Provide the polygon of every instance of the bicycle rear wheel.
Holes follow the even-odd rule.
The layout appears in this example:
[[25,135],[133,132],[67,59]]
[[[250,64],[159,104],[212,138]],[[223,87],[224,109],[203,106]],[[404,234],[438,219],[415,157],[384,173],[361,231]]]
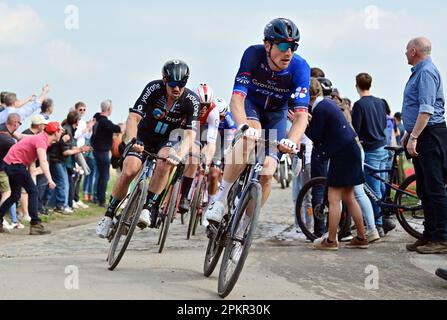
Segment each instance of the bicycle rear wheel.
[[[312,241],[316,240],[322,234],[315,234],[313,230],[316,224],[324,226],[327,232],[329,221],[328,219],[329,211],[326,186],[327,179],[324,177],[316,177],[308,181],[301,189],[297,197],[295,209],[296,220],[302,232]],[[351,218],[348,212],[347,214],[346,206],[342,205],[340,222],[339,225],[339,235],[344,235],[349,231]]]
[[144,204],[145,197],[148,187],[148,183],[146,180],[142,180],[135,188],[130,196],[127,206],[123,210],[114,235],[112,239],[108,257],[109,268],[108,269],[112,271],[118,265],[126,250],[138,222],[140,214]]
[[396,193],[394,199],[394,204],[399,205],[407,206],[409,209],[396,209],[396,215],[399,222],[405,231],[417,239],[421,239],[424,231],[424,214],[421,202],[416,193],[416,177],[414,174],[407,177],[402,183]]
[[167,214],[162,217],[161,233],[159,251],[157,252],[161,253],[163,251],[165,242],[166,240],[170,225],[173,220],[175,212],[177,208],[177,202],[180,184],[180,183],[179,179],[177,181],[172,188],[172,191],[168,206]]
[[196,224],[196,220],[197,214],[199,210],[199,206],[201,206],[201,201],[200,197],[203,179],[203,175],[200,175],[199,180],[197,183],[196,188],[194,191],[194,194],[192,203],[188,228],[187,233],[187,240],[189,240],[192,233],[194,233],[194,225]]
[[[220,297],[224,298],[232,291],[239,277],[249,252],[253,238],[253,234],[256,228],[261,206],[262,189],[259,183],[251,183],[248,187],[240,200],[234,217],[233,217],[230,235],[227,239],[220,269],[218,283],[218,293]],[[250,222],[244,231],[242,240],[235,239],[243,216],[246,212],[249,206],[253,210]]]

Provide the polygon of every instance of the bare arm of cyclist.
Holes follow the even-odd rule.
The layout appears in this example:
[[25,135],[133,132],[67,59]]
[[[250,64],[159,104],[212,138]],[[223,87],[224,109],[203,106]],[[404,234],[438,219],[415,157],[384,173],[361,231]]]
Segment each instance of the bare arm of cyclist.
[[230,104],[232,114],[238,128],[242,124],[244,124],[248,122],[246,115],[244,106],[245,96],[242,96],[244,95],[238,93],[234,93],[232,96]]
[[125,135],[126,139],[125,143],[127,143],[137,136],[137,132],[138,124],[142,118],[142,116],[136,113],[131,112],[128,116],[126,123],[126,133]]
[[298,145],[307,127],[308,123],[308,115],[307,111],[297,111],[299,112],[295,112],[295,115],[292,126],[290,130],[288,135],[288,139],[292,140],[294,142]]

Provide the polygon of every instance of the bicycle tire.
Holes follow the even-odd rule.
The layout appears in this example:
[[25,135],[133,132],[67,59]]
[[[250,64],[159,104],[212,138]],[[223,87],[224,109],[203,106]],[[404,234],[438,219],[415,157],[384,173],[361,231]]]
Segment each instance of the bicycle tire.
[[233,289],[239,277],[249,252],[252,242],[254,232],[257,226],[257,221],[260,214],[261,207],[262,189],[260,183],[251,183],[246,190],[239,202],[233,221],[232,231],[236,232],[239,223],[250,201],[254,201],[253,213],[251,221],[248,227],[240,255],[233,272],[227,281],[226,278],[227,268],[230,262],[234,243],[239,242],[232,239],[232,237],[228,237],[220,269],[218,283],[218,295],[224,299]]
[[209,277],[213,272],[216,266],[223,251],[224,246],[220,243],[217,243],[217,238],[221,238],[222,232],[225,232],[225,228],[220,225],[218,231],[210,238],[209,238],[205,256],[204,263],[204,276]]
[[203,177],[204,176],[200,175],[199,180],[194,191],[194,194],[191,209],[190,216],[187,233],[187,240],[189,240],[191,235],[193,231],[194,225],[198,210],[198,205],[202,205],[200,204],[199,203],[201,190],[202,186]]
[[[133,191],[130,197],[128,204],[124,210],[121,216],[118,227],[112,240],[108,256],[109,270],[113,271],[119,263],[125,252],[135,229],[137,225],[144,203],[141,198],[142,196],[145,197],[148,187],[148,182],[143,179]],[[115,252],[119,243],[120,239],[123,234],[124,229],[125,225],[125,217],[131,217],[133,215],[131,222],[128,226],[127,224],[128,230],[123,244],[119,252],[115,257]]]
[[203,203],[203,199],[205,195],[205,192],[207,188],[207,184],[205,179],[204,178],[204,182],[202,185],[201,191],[199,195],[199,206],[200,210],[198,211],[197,212],[192,231],[192,235],[194,236],[195,235],[197,230],[197,226],[202,223],[203,215],[203,208],[204,210]]
[[[308,227],[305,223],[302,218],[302,212],[304,205],[304,200],[308,192],[312,192],[312,188],[319,186],[323,188],[327,187],[326,186],[327,180],[325,177],[315,177],[306,182],[298,194],[296,202],[295,210],[296,220],[301,230],[312,242],[318,238]],[[346,207],[343,203],[341,214],[339,226],[339,236],[347,233],[350,227],[350,214],[346,212]],[[312,203],[312,213],[313,225],[315,225],[315,219],[323,219],[324,223],[328,227],[328,223],[327,214],[324,214],[324,216],[318,217],[314,214],[319,210],[322,210],[316,207],[323,205],[320,203],[316,204]],[[328,212],[328,208],[325,207],[324,212]],[[307,210],[305,214],[308,214]],[[327,198],[326,201],[327,204]]]
[[177,182],[174,184],[171,196],[169,203],[167,215],[163,218],[162,227],[161,225],[162,232],[160,244],[158,252],[162,254],[169,229],[169,228],[174,216],[175,211],[177,208],[177,203],[178,193],[180,185],[180,181],[178,179]]
[[[416,176],[417,175],[413,174],[404,179],[398,190],[396,192],[394,199],[394,204],[398,205],[402,205],[402,202],[407,202],[408,200],[416,202],[418,204],[413,207],[415,211],[422,211],[419,219],[416,218],[410,222],[405,214],[406,210],[402,209],[396,209],[395,211],[397,219],[404,230],[409,234],[414,237],[418,239],[422,239],[424,224],[423,213],[423,209],[420,200],[415,191],[406,189],[416,181]],[[411,197],[399,190],[404,190],[413,194],[415,196],[410,198]],[[421,220],[421,223],[416,223],[416,220]],[[417,230],[414,226],[420,226]],[[414,210],[412,215],[414,218]]]

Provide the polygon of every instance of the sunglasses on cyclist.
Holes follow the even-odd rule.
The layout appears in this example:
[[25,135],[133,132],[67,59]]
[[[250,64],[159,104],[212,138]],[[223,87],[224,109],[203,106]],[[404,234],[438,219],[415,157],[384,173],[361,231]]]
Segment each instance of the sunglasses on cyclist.
[[295,52],[298,48],[299,44],[296,42],[275,42],[275,43],[280,51],[283,52],[285,52],[290,48],[292,52]]
[[168,83],[169,87],[173,88],[177,87],[181,88],[185,87],[187,82],[185,81],[168,81]]

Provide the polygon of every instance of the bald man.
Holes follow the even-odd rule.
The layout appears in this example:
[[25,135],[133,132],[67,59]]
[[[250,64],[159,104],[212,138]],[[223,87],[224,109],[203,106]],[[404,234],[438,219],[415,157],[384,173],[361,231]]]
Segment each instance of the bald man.
[[447,192],[445,186],[447,175],[446,165],[447,161],[447,130],[444,116],[445,104],[442,81],[439,73],[430,56],[432,47],[430,41],[424,37],[418,37],[409,41],[405,52],[409,64],[413,66],[411,76],[406,85],[402,110],[402,119],[406,131],[402,139],[402,144],[406,146],[407,156],[412,157],[416,175],[417,193],[422,202],[425,218],[423,237],[412,244],[407,245],[407,250],[427,254],[436,254],[447,253]]

